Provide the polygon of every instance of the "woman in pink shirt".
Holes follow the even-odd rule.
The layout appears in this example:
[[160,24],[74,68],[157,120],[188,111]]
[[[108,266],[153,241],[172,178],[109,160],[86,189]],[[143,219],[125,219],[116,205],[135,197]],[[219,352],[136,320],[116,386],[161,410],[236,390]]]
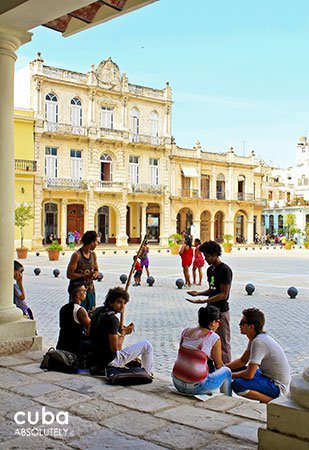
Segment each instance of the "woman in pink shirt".
[[[230,396],[232,395],[231,384],[231,370],[222,364],[221,341],[219,335],[215,333],[220,324],[220,311],[215,306],[207,305],[207,307],[200,308],[198,312],[198,326],[191,328],[187,328],[182,332],[177,359],[174,365],[172,373],[172,377],[174,385],[179,392],[195,395],[199,395],[211,392],[222,386],[225,393]],[[215,370],[209,373],[208,358],[212,358],[215,365]]]

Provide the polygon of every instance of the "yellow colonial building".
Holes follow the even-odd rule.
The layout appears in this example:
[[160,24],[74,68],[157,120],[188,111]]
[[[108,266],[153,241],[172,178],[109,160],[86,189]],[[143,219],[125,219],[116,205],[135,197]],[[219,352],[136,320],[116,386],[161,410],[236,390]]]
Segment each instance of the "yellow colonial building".
[[[25,109],[15,109],[14,114],[14,146],[15,168],[15,206],[18,206],[22,203],[29,205],[34,206],[34,179],[36,171],[36,162],[34,159],[34,118],[33,111]],[[33,227],[33,220],[31,220],[24,230],[24,246],[30,249],[32,248]],[[20,230],[15,226],[14,234],[15,248],[20,246]]]
[[147,231],[151,242],[167,245],[169,234],[185,231],[202,240],[215,239],[221,243],[224,234],[231,234],[237,242],[253,242],[255,232],[260,233],[262,208],[262,176],[259,163],[253,153],[245,157],[237,156],[232,149],[224,153],[216,154],[204,151],[198,142],[192,149],[185,149],[177,146],[171,132],[172,93],[168,82],[162,90],[131,84],[126,74],[120,72],[119,67],[109,58],[90,68],[86,74],[45,65],[39,53],[17,84],[28,95],[35,119],[34,136],[34,158],[37,163],[34,188],[34,205],[33,246],[38,247],[47,242],[51,235],[63,244],[68,243],[68,233],[77,231],[81,234],[88,229],[97,229],[102,242],[123,246],[133,243],[139,243]]

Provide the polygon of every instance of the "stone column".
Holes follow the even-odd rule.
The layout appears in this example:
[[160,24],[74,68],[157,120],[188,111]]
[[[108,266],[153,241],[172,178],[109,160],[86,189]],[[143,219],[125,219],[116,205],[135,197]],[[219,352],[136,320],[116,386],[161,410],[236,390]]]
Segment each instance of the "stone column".
[[249,220],[248,222],[247,229],[247,243],[250,244],[254,242],[253,229],[254,228],[253,225],[254,225],[253,220]]
[[146,213],[147,203],[142,203],[141,206],[141,239],[142,241],[146,233]]
[[64,248],[66,247],[67,233],[67,200],[65,199],[61,199],[61,225],[60,230],[61,244],[63,247]]
[[34,210],[33,233],[33,240],[32,238],[33,249],[38,249],[42,248],[42,242],[43,238],[42,231],[42,203],[43,199],[42,190],[42,177],[39,176],[35,176],[34,183]]
[[211,219],[210,222],[210,240],[214,240],[214,226],[215,222],[214,219]]
[[119,247],[127,247],[128,245],[128,237],[126,233],[126,217],[127,209],[126,211],[127,202],[122,202],[120,207],[119,210],[119,223],[117,227],[116,246]]
[[[16,51],[20,45],[30,41],[32,34],[21,30],[0,27],[0,87],[1,91],[0,112],[0,184],[0,200],[1,204],[0,227],[0,263],[1,267],[0,276],[0,353],[19,350],[17,340],[35,336],[35,321],[22,320],[22,312],[12,304],[13,281],[14,239],[14,145],[13,116],[14,110],[14,67],[16,59]],[[11,341],[15,341],[15,346]],[[31,344],[29,340],[29,349]]]

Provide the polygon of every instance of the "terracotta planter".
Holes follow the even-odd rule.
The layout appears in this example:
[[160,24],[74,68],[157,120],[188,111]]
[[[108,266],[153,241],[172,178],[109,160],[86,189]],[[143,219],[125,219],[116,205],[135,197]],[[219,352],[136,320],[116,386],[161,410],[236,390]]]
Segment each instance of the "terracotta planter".
[[173,255],[177,255],[179,254],[180,246],[180,245],[175,244],[177,245],[173,245],[169,248],[171,249],[171,254]]
[[26,259],[27,257],[28,249],[26,248],[20,248],[16,249],[16,250],[18,258],[19,259]]
[[49,260],[52,261],[58,261],[59,259],[60,254],[60,250],[53,249],[55,250],[48,250]]
[[292,244],[285,244],[284,248],[287,250],[291,250],[292,248]]
[[305,241],[304,243],[304,247],[307,249],[309,249],[309,241]]
[[223,244],[224,252],[229,253],[232,251],[233,244],[229,243],[225,243]]

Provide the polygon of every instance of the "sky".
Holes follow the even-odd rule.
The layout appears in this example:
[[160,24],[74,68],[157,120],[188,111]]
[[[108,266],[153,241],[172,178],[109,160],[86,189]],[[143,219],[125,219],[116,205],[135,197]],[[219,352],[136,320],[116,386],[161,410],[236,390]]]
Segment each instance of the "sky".
[[248,155],[253,149],[257,155],[273,166],[286,167],[295,164],[295,148],[299,137],[309,133],[309,98],[308,79],[309,69],[308,46],[309,31],[308,22],[309,0],[296,0],[292,2],[283,2],[278,0],[251,2],[247,0],[190,0],[162,0],[132,13],[64,39],[61,34],[43,27],[34,28],[32,41],[18,49],[17,71],[34,59],[39,50],[42,54],[44,64],[86,73],[92,64],[96,64],[110,56],[118,65],[121,72],[126,72],[130,83],[162,89],[167,80],[171,83],[173,98],[172,133],[178,146],[190,148],[199,140],[204,151],[224,153],[232,146],[238,155]]

